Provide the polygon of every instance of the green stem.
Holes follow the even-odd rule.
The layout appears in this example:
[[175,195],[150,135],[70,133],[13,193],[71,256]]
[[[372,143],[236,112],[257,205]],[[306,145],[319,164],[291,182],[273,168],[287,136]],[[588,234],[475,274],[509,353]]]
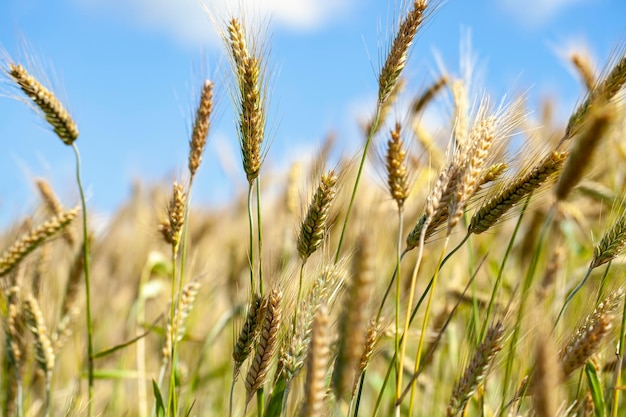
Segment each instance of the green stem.
[[177,337],[176,332],[176,292],[177,270],[177,247],[172,244],[172,251],[171,255],[172,261],[171,297],[170,308],[170,341],[171,345],[170,368],[170,380],[168,392],[168,406],[166,415],[170,416],[173,410],[176,416],[175,379],[176,341]]
[[[382,402],[382,396],[385,388],[389,380],[392,370],[397,359],[395,353],[394,356],[388,367],[387,372],[377,398],[372,416],[376,416]],[[428,294],[433,284],[434,275],[430,280],[412,311],[410,316],[409,325],[413,322],[421,305]],[[468,233],[464,238],[442,261],[440,268],[442,268],[453,255],[459,250],[469,237]],[[405,335],[403,334],[400,339],[401,344]],[[407,253],[406,249],[403,254],[403,255]]]
[[396,397],[399,397],[401,386],[401,382],[399,364],[397,360],[400,349],[400,316],[401,280],[401,262],[402,256],[401,252],[402,248],[402,236],[403,216],[403,212],[400,208],[398,211],[398,237],[396,251],[396,264],[395,273],[398,277],[396,280],[395,313],[395,325],[394,350],[396,359],[395,363],[396,369]]
[[611,417],[617,417],[618,413],[619,405],[619,398],[621,382],[621,374],[623,357],[624,349],[625,336],[626,332],[626,295],[625,295],[620,332],[620,337],[618,342],[617,357],[617,363],[615,371],[613,396],[612,409]]
[[343,224],[334,262],[336,265],[339,260],[342,246],[356,195],[365,162],[372,139],[378,127],[380,120],[382,106],[380,102],[377,105],[376,111],[372,125],[369,131],[367,139],[364,148],[352,193],[350,201]]
[[91,292],[90,269],[89,241],[88,236],[88,216],[85,196],[81,178],[81,162],[79,150],[76,144],[72,143],[76,161],[76,179],[79,190],[83,215],[83,220],[82,224],[83,230],[83,269],[85,281],[86,312],[87,338],[88,383],[88,416],[92,417],[94,413],[94,371],[93,348],[93,331],[91,309]]
[[502,260],[490,299],[485,319],[480,334],[479,343],[483,341],[486,334],[498,291],[501,285],[502,277],[505,266],[507,262],[517,235],[521,226],[522,220],[530,202],[530,196],[526,199],[522,208],[512,235],[507,246],[504,256]]
[[264,389],[262,387],[256,392],[257,398],[257,413],[258,417],[263,417],[265,405],[264,393]]
[[257,177],[256,180],[257,185],[256,189],[257,199],[257,223],[258,237],[258,267],[259,287],[260,295],[263,296],[264,292],[263,272],[262,263],[262,233],[261,210],[260,177]]
[[503,384],[501,409],[503,412],[506,399],[506,395],[508,390],[518,340],[520,335],[521,327],[521,322],[523,317],[525,305],[528,295],[537,267],[539,259],[540,258],[547,233],[551,225],[555,212],[556,206],[553,205],[550,210],[545,220],[540,233],[538,242],[532,255],[531,262],[527,271],[523,284],[516,322],[509,348],[506,365],[505,378]]
[[589,267],[584,277],[570,293],[567,297],[560,311],[554,324],[553,331],[555,330],[564,312],[571,301],[587,281],[592,271],[592,267]]

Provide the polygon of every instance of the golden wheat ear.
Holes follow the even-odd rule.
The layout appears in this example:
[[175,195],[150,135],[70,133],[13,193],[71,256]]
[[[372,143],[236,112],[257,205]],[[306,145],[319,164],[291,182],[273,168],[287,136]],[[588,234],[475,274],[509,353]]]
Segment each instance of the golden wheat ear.
[[27,71],[21,64],[9,63],[8,68],[4,69],[8,75],[31,100],[42,113],[44,117],[53,128],[58,137],[67,145],[71,145],[78,137],[79,133],[77,126],[65,108],[53,93],[27,72]]

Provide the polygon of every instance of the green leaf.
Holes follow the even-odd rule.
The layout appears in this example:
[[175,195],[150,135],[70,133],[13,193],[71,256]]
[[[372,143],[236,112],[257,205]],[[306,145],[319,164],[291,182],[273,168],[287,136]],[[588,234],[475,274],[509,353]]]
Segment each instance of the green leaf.
[[605,405],[601,383],[599,379],[595,368],[591,362],[587,362],[585,367],[585,371],[587,378],[588,383],[594,405],[595,413],[596,417],[605,417]]
[[264,417],[280,417],[281,415],[285,395],[287,395],[287,389],[286,391],[287,384],[283,375],[278,380],[274,387],[271,395],[265,412]]
[[152,380],[153,384],[153,391],[155,399],[155,403],[156,415],[158,417],[164,417],[165,415],[165,407],[160,389],[156,381],[154,379]]

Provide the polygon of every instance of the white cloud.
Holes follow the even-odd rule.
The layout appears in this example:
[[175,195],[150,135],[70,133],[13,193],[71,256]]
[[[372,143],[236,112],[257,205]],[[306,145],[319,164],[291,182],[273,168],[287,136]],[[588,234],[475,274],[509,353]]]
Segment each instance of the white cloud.
[[[195,44],[214,44],[217,39],[217,31],[213,28],[213,24],[205,11],[201,0],[87,0],[78,3],[100,12],[104,12],[151,29],[161,31],[183,42]],[[349,9],[354,0],[203,0],[204,5],[219,19],[228,16],[228,12],[235,12],[242,9],[246,17],[262,19],[269,16],[273,26],[281,26],[294,30],[313,30],[343,16]]]
[[566,9],[579,4],[589,1],[590,0],[502,0],[496,2],[500,7],[513,16],[523,25],[532,28],[542,26],[548,23],[557,15]]

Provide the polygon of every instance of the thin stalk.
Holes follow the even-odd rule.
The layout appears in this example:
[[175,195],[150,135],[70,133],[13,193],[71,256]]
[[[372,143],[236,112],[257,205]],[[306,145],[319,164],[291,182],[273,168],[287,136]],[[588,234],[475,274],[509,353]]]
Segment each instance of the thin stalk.
[[258,267],[259,287],[260,295],[263,296],[264,290],[263,274],[262,261],[262,233],[261,210],[260,177],[257,177],[256,180],[257,209],[257,213],[258,247]]
[[264,392],[264,390],[262,386],[257,392],[257,413],[258,417],[263,417],[265,405]]
[[[391,361],[384,379],[381,389],[377,398],[372,416],[376,415],[381,404],[382,400],[382,395],[390,377],[393,366],[396,362],[396,356],[395,354]],[[433,284],[434,275],[430,280],[413,310],[410,317],[409,324],[411,324],[416,316],[420,307]],[[451,257],[459,250],[469,237],[468,233],[461,242],[445,257],[441,263],[440,268],[442,268]],[[400,339],[401,344],[405,335],[403,334]],[[403,256],[408,252],[405,250],[402,255]],[[402,400],[403,395],[401,397]]]
[[507,246],[505,253],[498,271],[498,275],[494,284],[486,315],[480,334],[479,343],[483,341],[486,334],[495,302],[496,297],[501,284],[503,272],[504,270],[520,227],[521,223],[530,201],[530,196],[527,197],[519,215],[515,228]]
[[173,409],[176,416],[175,379],[175,360],[176,346],[175,342],[176,336],[176,297],[177,265],[177,248],[172,244],[172,251],[171,255],[173,268],[172,268],[171,291],[170,318],[170,341],[171,345],[170,368],[170,381],[168,391],[168,399],[167,416],[171,415]]
[[558,315],[553,328],[553,332],[555,330],[565,310],[571,301],[578,292],[587,281],[592,271],[592,267],[589,267],[585,275],[581,281],[577,285],[569,294],[566,299]]
[[298,313],[302,297],[303,276],[303,272],[305,264],[305,260],[301,264],[300,268],[299,279],[299,283],[296,304],[294,313],[293,326],[293,333],[295,336],[296,330],[298,317]]
[[515,354],[516,346],[520,335],[521,323],[523,317],[525,304],[534,276],[543,247],[547,233],[552,223],[556,207],[554,204],[550,210],[542,226],[538,241],[533,252],[530,264],[525,277],[523,284],[516,322],[509,348],[506,365],[505,377],[503,385],[502,396],[502,401],[500,409],[503,410],[509,385]]
[[[396,392],[396,401],[399,400],[402,381],[405,357],[408,331],[410,324],[410,314],[412,307],[418,274],[423,254],[425,235],[429,225],[429,219],[427,219],[420,234],[418,249],[418,255],[413,270],[410,284],[409,295],[406,312],[405,322],[403,330],[403,335],[400,348],[399,362],[397,365],[398,373],[397,384],[398,388]],[[394,413],[396,417],[400,417],[400,404],[396,402],[395,409]]]
[[[396,359],[395,363],[396,369],[396,398],[400,397],[401,384],[399,364],[397,361],[398,355],[400,351],[400,307],[401,285],[401,279],[399,278],[396,281],[395,313],[395,326],[394,349]],[[402,241],[403,212],[400,208],[398,211],[398,236],[396,252],[396,266],[395,270],[398,277],[401,277]]]
[[604,294],[604,290],[607,282],[608,274],[610,268],[613,261],[609,261],[606,267],[602,278],[600,282],[600,286],[598,290],[598,293],[597,298],[595,304],[596,308],[599,303],[600,303],[602,299]]
[[381,115],[382,105],[379,100],[377,105],[376,112],[370,129],[368,135],[364,148],[352,193],[350,201],[343,224],[334,262],[335,264],[339,261],[341,250],[348,224],[360,180],[370,144],[379,124]]
[[250,281],[250,299],[252,299],[255,293],[254,272],[254,235],[253,237],[254,228],[252,210],[253,183],[251,182],[248,189],[248,197],[247,206],[249,225],[249,259]]
[[360,378],[359,382],[358,393],[356,397],[354,410],[353,417],[358,417],[361,396],[363,389],[364,383],[366,370],[364,370]]
[[[437,265],[437,267],[433,279],[433,283],[428,300],[422,325],[420,337],[416,354],[414,372],[417,373],[419,369],[421,361],[421,356],[430,312],[438,278],[441,264],[443,260],[445,252],[449,243],[449,233],[445,240]],[[417,385],[416,380],[411,382],[411,393],[409,405],[409,416],[413,416],[413,411],[415,391]],[[400,398],[399,394],[397,398]]]
[[46,379],[45,388],[46,395],[45,404],[45,417],[50,417],[51,397],[51,384],[50,379],[47,375]]
[[89,246],[87,213],[86,200],[81,178],[81,163],[80,154],[77,145],[73,142],[71,145],[75,153],[76,165],[76,179],[79,190],[83,215],[83,220],[82,224],[83,230],[83,269],[85,281],[86,313],[87,337],[88,382],[88,416],[92,417],[94,413],[94,371],[93,348],[93,331],[91,309],[91,291]]
[[619,397],[621,386],[621,373],[624,350],[624,346],[626,330],[626,295],[623,309],[621,326],[620,333],[620,337],[618,342],[617,355],[617,363],[615,371],[613,394],[612,410],[611,415],[613,417],[617,417],[618,413],[619,405]]
[[23,393],[22,382],[21,377],[19,373],[19,370],[16,363],[15,367],[16,379],[17,390],[16,399],[16,413],[17,417],[23,417]]

